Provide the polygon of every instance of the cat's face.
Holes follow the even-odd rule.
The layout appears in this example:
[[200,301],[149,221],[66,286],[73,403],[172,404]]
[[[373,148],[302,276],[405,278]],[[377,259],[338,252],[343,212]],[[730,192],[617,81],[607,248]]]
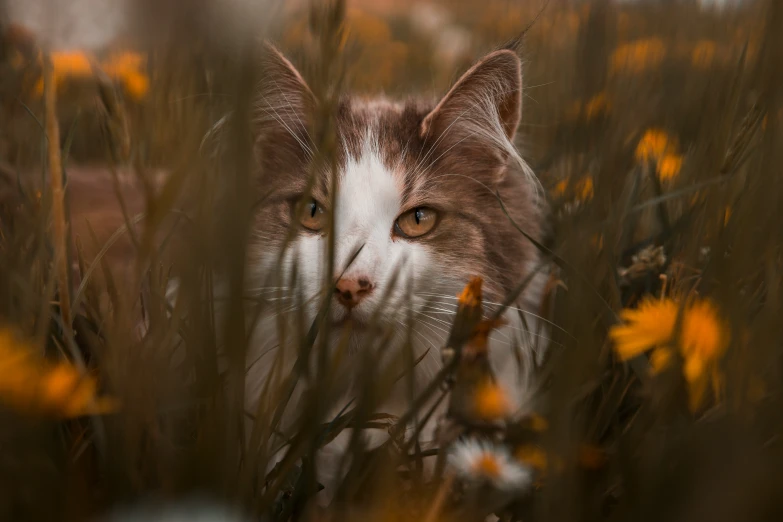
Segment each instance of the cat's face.
[[[248,263],[252,289],[272,297],[280,286],[289,286],[293,271],[310,319],[314,316],[324,287],[328,234],[334,234],[335,249],[330,319],[338,329],[350,321],[352,329],[361,330],[385,301],[379,320],[401,332],[411,317],[429,342],[445,337],[456,303],[456,295],[472,276],[482,276],[487,301],[499,302],[527,275],[538,259],[535,248],[512,224],[509,216],[532,237],[540,238],[542,217],[534,180],[511,144],[521,115],[521,68],[519,58],[511,51],[498,51],[487,56],[463,76],[439,103],[347,97],[340,101],[335,117],[337,142],[335,168],[321,168],[310,192],[306,194],[316,151],[308,129],[316,113],[317,102],[293,66],[274,50],[268,52],[258,110],[261,206],[257,214]],[[283,292],[290,304],[295,298],[290,289]],[[295,231],[289,243],[285,241],[293,226]],[[502,209],[496,194],[504,200],[506,211]]]

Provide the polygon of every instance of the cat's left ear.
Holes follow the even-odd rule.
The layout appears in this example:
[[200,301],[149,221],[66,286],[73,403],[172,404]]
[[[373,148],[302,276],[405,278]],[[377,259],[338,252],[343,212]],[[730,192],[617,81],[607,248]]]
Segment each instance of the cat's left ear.
[[439,137],[448,133],[457,136],[461,139],[488,139],[496,145],[504,145],[513,141],[521,116],[522,94],[522,70],[520,58],[512,50],[498,50],[487,55],[464,74],[431,112],[424,119],[420,128],[422,136]]

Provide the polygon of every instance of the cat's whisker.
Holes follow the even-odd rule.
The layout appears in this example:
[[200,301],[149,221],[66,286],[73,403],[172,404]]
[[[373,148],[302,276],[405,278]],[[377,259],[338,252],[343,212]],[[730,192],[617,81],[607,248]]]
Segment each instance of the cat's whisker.
[[[430,320],[436,321],[451,328],[452,322],[447,321],[432,316],[426,313],[418,311],[413,311],[421,316]],[[510,341],[510,336],[502,330],[498,330],[498,333],[504,337],[508,341]]]
[[446,315],[452,317],[456,315],[456,310],[449,310],[428,305],[422,305],[421,309],[428,309],[431,313],[441,315]]
[[[434,334],[440,341],[444,341],[449,332],[448,330],[436,325],[420,320],[415,320],[413,326],[415,332],[415,326],[420,325],[424,326]],[[446,336],[442,336],[439,332],[446,334]]]
[[[556,328],[564,333],[568,333],[564,329],[555,323],[533,312],[517,307],[507,305],[506,310],[510,310],[519,312],[525,314],[542,321]],[[444,294],[440,294],[417,292],[418,295],[423,296],[429,296],[436,297],[453,301],[458,301],[457,297]],[[500,303],[484,301],[483,304],[490,307],[498,308],[504,306],[504,303]],[[450,303],[442,302],[438,304],[448,305]],[[437,303],[434,300],[433,303]]]
[[[433,329],[433,328],[446,334],[446,337],[450,333],[448,329],[432,323],[419,319],[417,322]],[[417,314],[421,316],[426,319],[434,320],[450,326],[450,323],[440,320],[435,319],[427,316],[419,312],[413,311]]]
[[248,293],[251,293],[255,295],[275,293],[280,292],[285,293],[290,291],[290,289],[286,287],[260,287],[256,288],[252,288],[248,289]]
[[[506,324],[495,331],[500,335],[504,336],[509,341],[510,337],[506,330],[514,330],[528,336],[536,337],[554,345],[562,346],[562,344],[557,342],[543,334],[533,331],[528,328],[521,327],[510,324]],[[451,325],[449,322],[430,316],[429,316],[422,312],[416,312],[419,314],[430,319],[446,324]]]
[[472,107],[469,107],[455,118],[430,147],[426,154],[415,164],[413,169],[412,169],[415,174],[418,174],[419,170],[423,167],[428,157],[435,151],[437,146],[448,134],[451,129]]
[[[315,156],[312,150],[297,134],[280,115],[277,110],[272,104],[268,102],[267,98],[262,94],[261,96],[264,100],[265,106],[260,107],[263,111],[270,115],[283,126],[288,133],[297,141],[311,159]],[[270,113],[271,110],[274,114]]]
[[[429,352],[433,357],[439,352],[439,348],[434,342],[421,332],[417,330],[413,327],[411,332],[415,335],[419,336],[420,339],[429,345]],[[405,323],[398,319],[395,321],[402,327],[403,331],[407,331],[412,326]],[[436,333],[435,333],[438,337],[439,342],[443,343],[444,339]]]
[[[448,148],[448,149],[443,152],[430,163],[434,164],[444,156],[456,147],[466,140],[471,138],[476,135],[479,131],[475,131],[459,140]],[[428,156],[435,150],[433,145],[433,147],[427,155]],[[449,127],[449,128],[457,122],[459,118],[457,118]],[[440,137],[445,136],[446,132]],[[426,160],[426,155],[425,158]],[[421,167],[416,167],[419,168]]]
[[264,298],[264,301],[272,302],[285,301],[290,301],[296,298],[293,296],[281,296],[279,297],[268,297]]
[[308,132],[307,127],[302,121],[299,115],[299,112],[295,110],[284,90],[279,86],[277,81],[273,80],[278,90],[285,100],[289,107],[289,108],[295,115],[300,127],[304,133],[306,137],[309,144],[312,145],[312,149],[308,148],[311,157],[315,156],[314,155],[313,148],[316,153],[318,150],[317,146]]

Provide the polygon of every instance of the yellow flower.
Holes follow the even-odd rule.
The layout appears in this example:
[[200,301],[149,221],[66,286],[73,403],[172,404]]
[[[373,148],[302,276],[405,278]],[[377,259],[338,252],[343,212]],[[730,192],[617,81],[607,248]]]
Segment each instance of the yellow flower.
[[[93,73],[91,61],[90,57],[83,52],[71,51],[65,52],[52,52],[50,58],[52,63],[53,77],[55,86],[59,88],[67,78],[87,78],[91,77]],[[43,78],[40,78],[35,85],[35,91],[37,95],[42,95],[43,91]]]
[[0,402],[22,413],[49,416],[60,418],[69,418],[92,414],[99,414],[114,411],[118,405],[113,399],[96,397],[97,391],[97,380],[92,376],[84,375],[72,365],[64,362],[53,364],[36,355],[31,348],[17,341],[9,330],[0,330]]
[[609,334],[615,344],[615,350],[620,359],[625,360],[631,359],[653,347],[664,345],[670,340],[674,328],[677,315],[677,304],[672,300],[668,299],[659,301],[648,299],[642,302],[637,309],[626,309],[621,312],[621,317],[626,323],[613,326]]
[[666,49],[662,40],[658,38],[650,38],[630,42],[619,47],[612,53],[610,68],[612,72],[617,72],[624,71],[632,73],[637,73],[642,72],[648,69],[657,67],[663,60],[666,53]]
[[481,277],[473,277],[458,296],[458,302],[460,306],[475,307],[481,306],[482,294],[482,287],[483,281]]
[[[146,63],[146,57],[141,54],[132,52],[123,52],[112,56],[99,65],[100,69],[113,80],[121,83],[130,96],[138,100],[145,97],[149,89],[149,79],[144,70]],[[60,88],[65,82],[71,79],[85,79],[94,77],[93,65],[96,63],[89,54],[78,51],[58,51],[50,53],[53,67],[53,76],[56,87]],[[40,96],[43,92],[43,80],[39,79],[35,86],[35,93]]]
[[650,356],[650,363],[652,368],[652,372],[655,374],[659,373],[668,367],[671,363],[673,355],[672,351],[668,348],[664,347],[660,347],[653,351]]
[[668,135],[664,130],[651,128],[647,130],[638,143],[635,152],[635,157],[639,162],[647,163],[651,161],[655,161],[655,167],[658,178],[661,182],[672,180],[678,175],[682,167],[683,157],[677,153],[678,149],[678,144],[676,140]]
[[[594,183],[592,177],[588,176],[584,176],[574,183],[573,188],[576,200],[580,202],[585,202],[591,200],[594,195]],[[569,179],[558,181],[553,190],[556,195],[561,198],[565,196],[569,187]]]
[[576,120],[583,116],[586,121],[592,120],[609,112],[611,105],[605,92],[603,91],[594,96],[585,103],[583,109],[581,101],[574,101],[566,108],[565,115],[568,120]]
[[485,379],[477,388],[474,395],[474,411],[477,417],[488,421],[505,418],[513,412],[513,406],[509,395],[501,386],[489,379]]
[[110,56],[101,66],[107,74],[118,77],[133,72],[137,72],[143,69],[146,65],[146,58],[141,54],[134,52],[124,51]]
[[652,128],[647,130],[639,142],[635,151],[635,156],[638,161],[646,162],[652,160],[659,161],[667,154],[676,152],[678,146],[676,140],[671,138],[664,130]]
[[146,57],[138,53],[125,51],[112,56],[101,65],[101,69],[111,78],[122,83],[129,95],[135,99],[139,100],[145,97],[149,89],[149,79],[144,70],[146,66]]
[[514,453],[515,458],[521,462],[540,472],[546,471],[548,460],[546,452],[538,446],[531,444],[524,444],[526,445],[519,446]]
[[693,411],[700,406],[710,381],[715,395],[720,393],[721,379],[717,364],[727,348],[729,334],[728,329],[719,316],[715,306],[708,300],[693,299],[684,306],[680,336],[676,347],[672,349],[674,332],[680,306],[677,300],[668,298],[660,300],[646,299],[635,309],[626,309],[620,314],[626,323],[612,327],[610,334],[616,354],[623,360],[628,360],[652,348],[651,362],[655,373],[670,365],[674,349],[678,351],[683,361],[683,375],[689,388],[689,405]]
[[679,173],[681,169],[683,158],[677,154],[664,154],[657,163],[656,170],[659,180],[662,182],[668,181],[674,179]]
[[137,100],[143,99],[149,91],[149,80],[146,75],[138,73],[129,73],[122,79],[126,91],[131,97]]

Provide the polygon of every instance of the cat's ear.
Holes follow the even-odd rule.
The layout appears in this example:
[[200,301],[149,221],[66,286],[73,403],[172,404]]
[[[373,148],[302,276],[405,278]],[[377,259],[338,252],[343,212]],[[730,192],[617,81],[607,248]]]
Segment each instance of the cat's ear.
[[424,119],[421,126],[421,135],[438,138],[448,133],[460,139],[489,139],[494,145],[502,145],[503,150],[513,141],[521,116],[522,94],[522,71],[520,58],[511,50],[498,50],[487,55],[465,73],[431,112]]
[[261,76],[256,96],[254,119],[257,140],[261,145],[272,144],[276,147],[282,147],[306,150],[309,139],[309,128],[312,122],[316,103],[315,97],[303,78],[291,62],[271,44],[265,43],[262,50]]

